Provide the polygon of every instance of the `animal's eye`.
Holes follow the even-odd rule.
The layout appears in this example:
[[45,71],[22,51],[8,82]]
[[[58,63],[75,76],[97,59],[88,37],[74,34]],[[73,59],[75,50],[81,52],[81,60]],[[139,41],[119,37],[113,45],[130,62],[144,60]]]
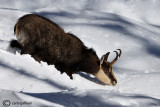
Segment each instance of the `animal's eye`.
[[109,68],[107,68],[108,73],[109,72]]
[[109,73],[109,68],[108,67],[105,68],[107,73],[108,71]]

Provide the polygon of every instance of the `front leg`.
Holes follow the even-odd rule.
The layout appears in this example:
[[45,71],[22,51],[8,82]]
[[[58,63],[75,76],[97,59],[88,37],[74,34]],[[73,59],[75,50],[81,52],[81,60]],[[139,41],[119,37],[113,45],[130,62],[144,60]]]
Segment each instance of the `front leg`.
[[73,79],[72,73],[73,74],[71,70],[64,70],[66,71],[62,71],[65,72],[70,78],[70,79],[74,80]]
[[66,72],[66,74],[71,78],[69,79],[73,80],[72,72]]
[[55,66],[55,68],[61,72],[61,74],[65,72],[70,78],[71,79],[73,79],[72,73],[73,75],[73,73],[69,66],[65,66],[64,64],[60,63],[56,63]]

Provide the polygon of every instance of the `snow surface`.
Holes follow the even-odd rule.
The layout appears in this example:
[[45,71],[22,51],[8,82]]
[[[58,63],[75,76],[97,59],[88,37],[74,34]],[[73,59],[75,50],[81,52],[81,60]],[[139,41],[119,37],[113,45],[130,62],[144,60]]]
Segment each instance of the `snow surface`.
[[[57,107],[160,107],[160,84],[159,86],[160,78],[160,30],[160,1],[158,0],[106,0],[27,0],[0,0],[0,106],[3,106],[3,101],[8,100],[12,103],[10,106],[17,107],[21,106],[28,107],[44,107],[48,106]],[[55,69],[54,65],[48,65],[44,62],[40,63],[36,62],[30,55],[21,55],[14,50],[8,47],[10,39],[15,39],[13,28],[18,18],[29,13],[35,13],[48,18],[63,27],[66,32],[71,32],[76,35],[89,47],[93,47],[96,51],[99,57],[109,51],[112,52],[109,58],[110,62],[115,56],[114,50],[120,48],[123,52],[121,57],[114,65],[114,73],[118,80],[118,84],[115,86],[102,85],[95,77],[89,74],[79,73],[73,75],[74,80],[70,80],[68,76],[65,73],[61,75],[60,72]],[[28,104],[20,104],[20,102],[28,102]]]

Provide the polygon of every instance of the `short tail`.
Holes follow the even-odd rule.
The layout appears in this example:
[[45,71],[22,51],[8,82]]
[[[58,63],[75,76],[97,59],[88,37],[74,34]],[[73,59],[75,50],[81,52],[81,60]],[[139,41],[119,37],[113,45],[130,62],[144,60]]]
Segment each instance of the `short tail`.
[[22,49],[22,47],[18,42],[17,40],[11,40],[10,43],[10,47],[15,48]]

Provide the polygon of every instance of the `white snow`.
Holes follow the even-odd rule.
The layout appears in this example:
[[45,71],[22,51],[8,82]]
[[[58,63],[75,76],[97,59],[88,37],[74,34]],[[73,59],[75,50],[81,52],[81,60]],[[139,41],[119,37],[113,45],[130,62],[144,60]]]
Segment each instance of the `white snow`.
[[[4,107],[4,104],[10,104],[10,107],[16,107],[20,106],[29,107],[44,107],[48,106],[57,107],[160,107],[160,45],[160,1],[158,0],[90,0],[29,0],[1,0],[0,3],[0,106]],[[74,80],[70,80],[66,73],[62,74],[52,65],[48,65],[44,62],[38,63],[29,55],[21,55],[14,50],[8,47],[10,39],[15,39],[13,28],[18,18],[28,13],[35,13],[48,18],[61,26],[67,32],[71,32],[76,35],[84,42],[86,46],[95,48],[99,58],[108,51],[112,52],[109,58],[109,62],[116,56],[113,51],[119,48],[122,49],[122,56],[114,65],[113,69],[119,83],[115,86],[102,85],[94,76],[84,73],[78,73],[73,75]],[[11,102],[4,102],[9,100]]]

